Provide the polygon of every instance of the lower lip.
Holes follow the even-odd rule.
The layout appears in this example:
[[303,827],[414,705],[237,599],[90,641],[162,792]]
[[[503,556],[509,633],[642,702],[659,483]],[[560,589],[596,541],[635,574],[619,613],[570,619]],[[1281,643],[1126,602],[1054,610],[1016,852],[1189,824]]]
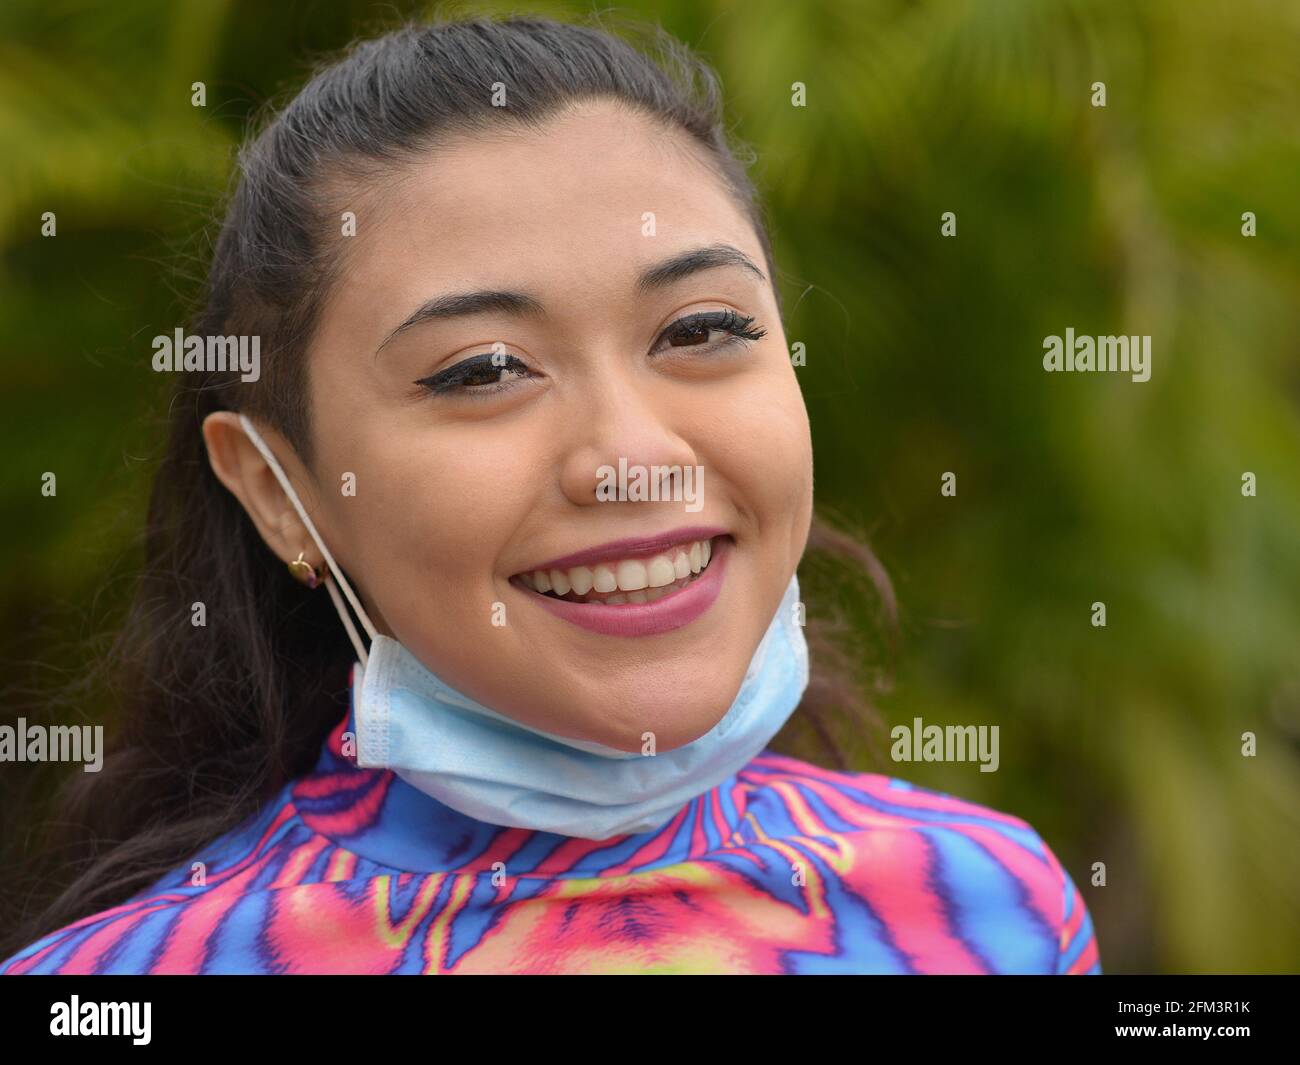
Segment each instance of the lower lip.
[[715,601],[721,589],[723,575],[732,544],[729,537],[720,537],[714,541],[709,564],[698,578],[679,590],[650,603],[604,605],[571,602],[524,589],[550,613],[577,626],[603,635],[620,636],[652,636],[675,630],[689,624],[705,613]]

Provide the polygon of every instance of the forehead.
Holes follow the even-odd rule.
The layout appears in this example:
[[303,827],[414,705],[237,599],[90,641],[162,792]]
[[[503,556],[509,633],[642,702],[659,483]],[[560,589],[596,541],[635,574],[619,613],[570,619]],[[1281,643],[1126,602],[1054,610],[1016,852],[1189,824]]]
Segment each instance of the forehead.
[[761,262],[761,249],[749,221],[700,146],[687,135],[611,102],[580,104],[532,130],[504,120],[500,134],[461,136],[432,150],[364,197],[373,207],[358,211],[358,237],[349,249],[349,286],[355,296],[389,302],[401,292],[425,298],[431,285],[517,278],[555,279],[591,288],[610,287],[637,274],[639,266],[691,245],[726,240]]

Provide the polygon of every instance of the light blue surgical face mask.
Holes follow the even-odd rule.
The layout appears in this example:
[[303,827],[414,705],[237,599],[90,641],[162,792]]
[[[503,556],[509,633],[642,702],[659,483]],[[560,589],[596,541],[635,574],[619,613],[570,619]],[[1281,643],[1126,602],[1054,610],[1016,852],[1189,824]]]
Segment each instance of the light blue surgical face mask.
[[[701,737],[676,749],[650,754],[623,751],[530,728],[471,699],[442,682],[397,640],[378,634],[314,527],[277,460],[245,416],[240,423],[273,470],[326,561],[326,586],[359,657],[352,684],[360,767],[390,769],[409,784],[463,814],[488,823],[597,840],[654,830],[666,824],[684,804],[726,780],[762,751],[794,712],[809,682],[808,652],[802,629],[797,577],[793,577],[771,622],[754,653],[736,697],[719,722]],[[367,655],[334,582],[341,586],[372,641]]]

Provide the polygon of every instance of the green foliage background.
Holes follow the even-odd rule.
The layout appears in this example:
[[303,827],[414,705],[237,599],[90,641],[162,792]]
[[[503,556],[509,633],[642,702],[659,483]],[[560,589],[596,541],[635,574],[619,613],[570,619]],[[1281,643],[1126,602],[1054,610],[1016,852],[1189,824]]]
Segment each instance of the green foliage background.
[[[901,597],[905,634],[886,722],[1000,724],[1001,770],[984,775],[973,765],[874,765],[857,749],[855,763],[991,805],[1030,820],[1074,875],[1094,916],[1106,971],[1300,971],[1300,141],[1300,4],[1258,0],[842,0],[838,2],[643,0],[612,12],[657,21],[708,56],[723,76],[733,130],[757,150],[756,176],[770,204],[791,339],[808,348],[802,380],[814,427],[818,499],[867,526]],[[7,3],[0,12],[0,446],[3,450],[0,625],[9,676],[39,683],[65,639],[113,617],[126,586],[105,576],[137,546],[162,386],[146,368],[151,337],[176,327],[203,271],[204,240],[248,116],[298,85],[314,58],[424,8],[407,3],[124,2],[97,4]],[[1043,373],[1042,338],[1070,326],[1081,334],[1152,334],[1153,379]],[[474,8],[581,16],[585,5],[556,3]],[[39,237],[41,212],[57,212],[58,238]],[[958,473],[957,498],[939,496],[940,473]],[[941,212],[957,213],[957,238],[940,237]],[[39,494],[45,470],[58,472],[57,498]],[[190,84],[207,84],[207,108],[190,106]],[[1090,106],[1092,82],[1106,82],[1107,107]],[[1258,236],[1241,235],[1241,212],[1256,212]],[[807,107],[791,107],[792,82],[807,84]],[[1108,604],[1107,627],[1089,624],[1096,600]],[[1258,756],[1241,756],[1244,731],[1258,734]],[[1258,497],[1241,496],[1245,470],[1258,475]],[[1091,886],[1091,864],[1106,862],[1107,886]]]

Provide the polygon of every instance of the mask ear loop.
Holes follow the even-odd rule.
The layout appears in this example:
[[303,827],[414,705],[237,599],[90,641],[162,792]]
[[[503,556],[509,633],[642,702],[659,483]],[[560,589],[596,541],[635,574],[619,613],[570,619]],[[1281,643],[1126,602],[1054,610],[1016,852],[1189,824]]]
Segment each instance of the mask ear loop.
[[241,412],[238,417],[243,430],[267,462],[315,543],[322,553],[327,565],[324,581],[339,616],[356,651],[363,669],[368,665],[368,655],[335,585],[336,579],[356,613],[373,643],[377,632],[305,510],[279,462],[248,418]]

